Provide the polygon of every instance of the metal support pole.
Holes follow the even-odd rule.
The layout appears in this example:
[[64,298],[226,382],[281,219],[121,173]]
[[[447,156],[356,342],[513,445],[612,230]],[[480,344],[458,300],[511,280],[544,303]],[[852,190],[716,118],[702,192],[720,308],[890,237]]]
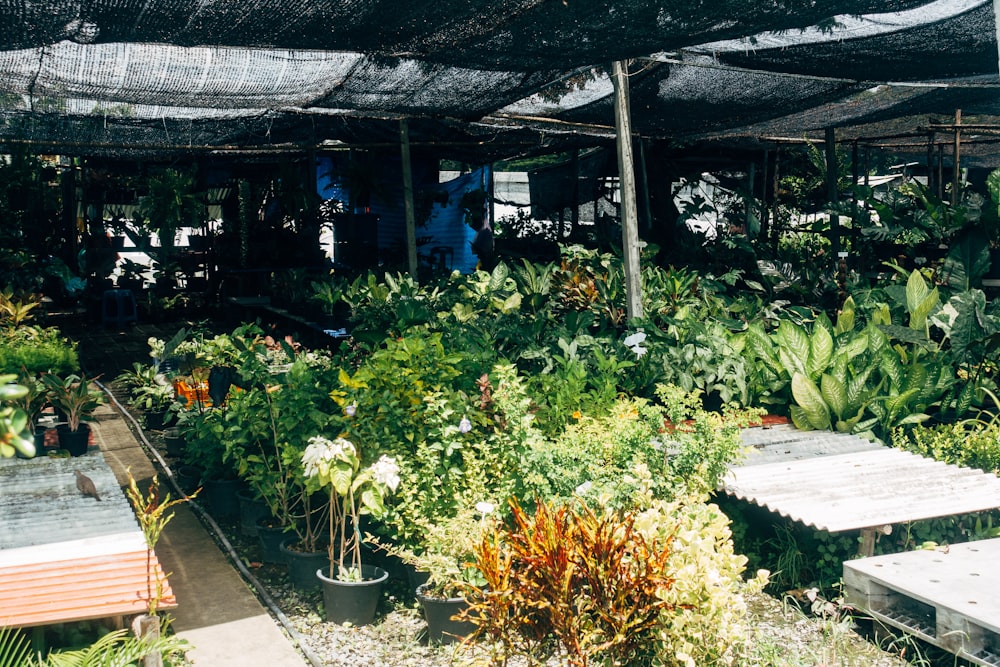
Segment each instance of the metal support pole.
[[419,281],[418,272],[416,247],[415,214],[413,196],[412,171],[410,155],[410,146],[407,120],[403,118],[400,122],[400,136],[402,171],[407,253],[408,269],[413,281]]
[[627,314],[630,319],[643,316],[637,212],[628,83],[626,68],[622,61],[613,61],[613,78],[615,94],[615,113],[622,210],[622,238],[627,307]]
[[839,214],[836,209],[839,197],[838,188],[838,171],[835,132],[834,128],[826,128],[825,135],[826,176],[827,198],[830,205],[830,230],[831,252],[835,262],[840,250],[840,233]]
[[958,195],[960,179],[960,162],[961,132],[960,128],[961,122],[961,110],[956,108],[955,115],[955,123],[953,153],[953,177],[951,199],[951,205],[956,206],[958,202]]

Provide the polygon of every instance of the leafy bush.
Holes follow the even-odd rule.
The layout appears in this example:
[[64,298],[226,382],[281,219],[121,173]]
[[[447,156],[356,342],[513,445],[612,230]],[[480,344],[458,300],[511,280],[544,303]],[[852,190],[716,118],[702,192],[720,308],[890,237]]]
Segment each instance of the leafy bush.
[[716,505],[704,503],[694,497],[668,502],[656,502],[636,516],[635,527],[649,541],[669,539],[670,551],[668,566],[674,584],[661,594],[672,610],[661,614],[658,635],[659,652],[664,664],[690,666],[735,664],[745,648],[744,641],[748,634],[747,607],[743,595],[761,588],[767,581],[767,571],[761,571],[748,583],[742,579],[748,558],[735,552],[727,516]]
[[[734,553],[725,516],[715,506],[685,502],[655,504],[643,512],[617,512],[606,508],[590,509],[578,503],[556,506],[541,502],[531,517],[516,503],[512,503],[513,520],[510,528],[496,527],[486,533],[476,549],[476,563],[488,583],[485,589],[468,589],[472,606],[466,615],[477,623],[475,637],[491,639],[495,648],[494,664],[507,664],[508,657],[519,654],[539,663],[554,653],[563,656],[566,664],[580,666],[591,664],[652,665],[694,667],[710,664],[736,664],[747,635],[746,606],[741,595],[747,590],[740,577],[747,559]],[[753,582],[756,588],[766,577],[763,573]]]
[[968,420],[951,424],[943,424],[925,428],[906,431],[900,428],[893,431],[892,443],[894,447],[947,463],[975,468],[994,473],[1000,472],[1000,420],[987,421]]
[[0,373],[18,373],[23,370],[35,375],[45,373],[65,374],[79,371],[80,367],[75,344],[64,338],[56,327],[45,327],[22,326],[0,332]]
[[503,656],[494,662],[506,665],[508,656],[521,654],[536,662],[553,653],[564,653],[569,664],[582,666],[597,660],[608,664],[655,665],[660,614],[673,608],[663,597],[673,583],[668,564],[670,553],[669,540],[647,540],[634,526],[635,516],[595,511],[579,505],[555,508],[541,502],[530,517],[516,502],[512,504],[513,526],[508,529],[499,527],[487,532],[475,550],[477,566],[487,580],[485,589],[470,588],[466,593],[471,608],[465,613],[478,625],[473,638],[490,638]]

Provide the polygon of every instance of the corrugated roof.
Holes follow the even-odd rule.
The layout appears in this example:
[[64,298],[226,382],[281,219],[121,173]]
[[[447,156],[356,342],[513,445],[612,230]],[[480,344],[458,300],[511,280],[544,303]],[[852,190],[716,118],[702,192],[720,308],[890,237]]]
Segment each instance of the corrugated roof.
[[747,464],[732,468],[723,481],[724,492],[820,530],[835,532],[875,527],[930,518],[981,511],[1000,507],[1000,479],[983,471],[946,464],[892,448],[865,446],[864,441],[849,435],[824,432],[797,433],[790,426],[771,429],[751,429],[743,439],[754,447]]
[[[0,625],[24,626],[141,613],[147,610],[151,577],[160,577],[164,582],[160,608],[174,608],[177,603],[154,553],[147,564],[147,550],[141,530],[130,505],[102,454],[94,449],[85,456],[67,459],[48,458],[0,460]],[[76,489],[75,469],[93,479],[102,501],[84,496]]]
[[801,431],[790,425],[782,425],[769,428],[755,428],[745,429],[742,433],[742,442],[749,448],[746,460],[740,465],[747,466],[824,456],[882,449],[882,445],[856,436],[825,431]]

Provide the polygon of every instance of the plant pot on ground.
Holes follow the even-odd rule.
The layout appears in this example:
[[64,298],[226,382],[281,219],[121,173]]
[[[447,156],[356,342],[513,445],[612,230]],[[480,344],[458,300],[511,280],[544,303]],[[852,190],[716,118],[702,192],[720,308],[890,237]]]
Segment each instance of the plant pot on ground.
[[376,615],[384,584],[388,577],[388,572],[375,566],[361,565],[358,569],[360,575],[357,580],[346,580],[328,577],[325,568],[320,568],[314,572],[314,577],[322,587],[323,591],[325,617],[327,621],[340,624],[349,623],[356,626],[372,624]]
[[58,427],[61,448],[67,449],[63,442],[73,447],[71,453],[78,456],[86,453],[86,445],[81,445],[86,430],[86,442],[89,442],[89,427],[86,422],[92,421],[94,412],[103,403],[104,395],[101,391],[92,389],[90,385],[92,380],[73,374],[63,377],[53,374],[46,374],[42,379],[48,391],[49,399],[57,410],[64,416],[65,422]]
[[176,427],[169,427],[164,432],[164,442],[167,454],[172,457],[180,458],[184,456],[186,448],[186,437],[180,428]]
[[461,596],[457,597],[445,598],[427,594],[428,586],[422,585],[416,588],[416,596],[421,605],[427,625],[427,639],[430,644],[446,644],[462,640],[474,631],[477,626],[472,621],[459,619],[458,615],[470,607],[466,598]]
[[328,548],[326,544],[317,545],[317,550],[304,550],[300,548],[299,539],[293,535],[282,542],[280,549],[287,568],[289,579],[295,587],[307,591],[319,588],[320,582],[316,575],[317,570],[322,570],[329,560]]

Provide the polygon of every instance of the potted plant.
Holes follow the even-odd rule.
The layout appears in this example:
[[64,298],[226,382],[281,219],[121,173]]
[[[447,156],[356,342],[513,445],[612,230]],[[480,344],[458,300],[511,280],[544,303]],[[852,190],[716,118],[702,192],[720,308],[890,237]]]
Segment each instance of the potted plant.
[[20,399],[27,388],[16,383],[16,375],[0,375],[0,458],[7,458],[18,455],[28,459],[35,455],[34,443],[30,438],[30,423],[24,410],[13,404],[16,400]]
[[90,434],[89,422],[93,420],[93,413],[103,403],[104,397],[103,392],[90,388],[91,380],[72,373],[64,377],[54,374],[45,374],[42,378],[52,404],[61,414],[65,420],[57,426],[60,448],[65,449],[73,456],[86,455]]
[[158,371],[156,365],[147,365],[139,362],[135,362],[132,369],[124,371],[116,378],[116,382],[120,384],[129,391],[131,405],[142,411],[147,428],[157,430],[162,429],[165,423],[165,418],[175,399],[175,393],[173,385],[167,380],[166,376]]
[[373,536],[366,536],[367,540],[391,555],[399,558],[416,572],[422,582],[415,589],[416,596],[421,605],[427,624],[428,642],[437,644],[450,643],[465,637],[476,628],[471,621],[457,618],[468,606],[466,594],[470,589],[482,588],[485,584],[485,578],[476,566],[475,547],[482,538],[484,524],[489,521],[495,507],[492,503],[481,501],[472,508],[464,508],[456,515],[425,525],[420,550],[386,544]]
[[127,258],[122,258],[119,264],[119,275],[116,280],[116,284],[119,288],[128,289],[137,294],[141,292],[144,286],[145,280],[145,272],[149,268],[142,264]]
[[40,422],[41,413],[49,403],[49,397],[45,386],[39,378],[34,374],[22,369],[17,378],[17,384],[26,389],[22,395],[10,401],[15,407],[20,408],[27,417],[29,426],[33,431],[36,452],[44,452],[44,438],[48,427]]
[[362,564],[360,522],[361,514],[370,514],[377,517],[384,512],[384,497],[399,485],[398,467],[392,458],[384,455],[370,466],[362,468],[360,454],[352,442],[339,437],[333,441],[321,436],[313,436],[301,457],[306,479],[321,489],[328,489],[330,501],[329,517],[330,539],[328,573],[318,570],[316,574],[323,586],[325,612],[328,621],[364,625],[372,622],[381,593],[381,587],[389,574],[381,568]]

